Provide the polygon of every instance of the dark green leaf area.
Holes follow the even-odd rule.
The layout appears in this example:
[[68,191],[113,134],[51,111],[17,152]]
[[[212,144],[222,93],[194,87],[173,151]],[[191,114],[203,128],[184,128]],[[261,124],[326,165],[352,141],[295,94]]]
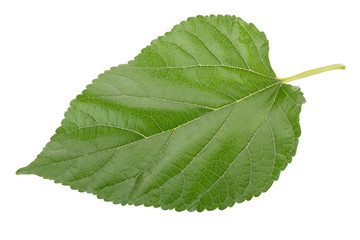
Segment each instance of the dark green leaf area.
[[264,34],[253,25],[233,16],[199,16],[187,20],[174,27],[172,31],[155,40],[130,62],[110,69],[102,74],[79,95],[72,102],[61,125],[44,149],[31,164],[17,171],[21,174],[35,174],[81,191],[95,194],[98,198],[117,203],[151,206],[169,209],[196,211],[223,209],[266,192],[295,154],[300,134],[299,117],[301,106],[305,101],[299,88],[283,83],[277,79],[270,65],[268,55],[268,42]]

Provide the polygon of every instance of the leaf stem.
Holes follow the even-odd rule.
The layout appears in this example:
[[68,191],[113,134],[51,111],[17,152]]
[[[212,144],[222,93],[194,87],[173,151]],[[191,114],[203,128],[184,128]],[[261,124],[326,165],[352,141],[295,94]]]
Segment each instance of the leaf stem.
[[332,70],[340,69],[345,70],[345,65],[341,64],[333,64],[335,65],[330,65],[318,68],[317,68],[300,73],[290,77],[282,78],[277,78],[283,82],[281,83],[286,83],[299,79],[307,77],[324,72]]

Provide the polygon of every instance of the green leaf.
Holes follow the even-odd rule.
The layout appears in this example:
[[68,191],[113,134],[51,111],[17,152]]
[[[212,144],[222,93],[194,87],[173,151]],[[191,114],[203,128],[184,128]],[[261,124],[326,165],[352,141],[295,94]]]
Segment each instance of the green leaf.
[[293,79],[279,80],[270,66],[268,55],[269,47],[265,34],[255,27],[234,16],[212,16],[191,18],[174,27],[171,31],[155,40],[129,63],[112,68],[101,75],[72,101],[61,125],[43,150],[31,164],[18,170],[17,174],[35,174],[81,191],[95,194],[98,198],[117,203],[151,206],[169,209],[196,211],[222,209],[259,195],[270,187],[295,154],[300,134],[299,117],[301,106],[305,101],[299,88],[284,83]]

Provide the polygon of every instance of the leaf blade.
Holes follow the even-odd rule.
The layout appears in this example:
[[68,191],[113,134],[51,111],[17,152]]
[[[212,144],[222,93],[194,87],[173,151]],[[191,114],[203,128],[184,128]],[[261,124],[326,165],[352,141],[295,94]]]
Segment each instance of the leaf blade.
[[161,207],[167,209],[196,211],[223,209],[235,203],[250,199],[267,190],[285,167],[295,153],[300,130],[297,119],[304,101],[301,91],[283,83],[276,78],[268,59],[268,42],[261,31],[237,18],[228,16],[195,17],[174,27],[172,31],[157,39],[132,61],[127,64],[112,68],[101,75],[74,100],[66,114],[61,126],[40,155],[27,167],[17,170],[19,174],[36,174],[79,190],[95,194],[99,198],[116,203]]

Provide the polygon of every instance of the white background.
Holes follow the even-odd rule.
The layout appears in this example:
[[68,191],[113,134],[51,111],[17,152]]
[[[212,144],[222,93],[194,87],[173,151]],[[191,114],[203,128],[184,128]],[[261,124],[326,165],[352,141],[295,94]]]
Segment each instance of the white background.
[[[63,1],[1,1],[0,6],[0,137],[1,177],[0,218],[1,222],[0,239],[212,239],[360,239],[360,155],[359,105],[360,71],[359,7],[356,0],[328,1],[238,1],[194,1]],[[302,133],[296,157],[270,189],[259,197],[225,210],[197,213],[166,211],[149,207],[122,206],[104,202],[89,194],[79,192],[33,175],[16,176],[15,171],[31,162],[41,150],[59,125],[70,101],[86,87],[98,74],[111,67],[129,61],[155,38],[170,30],[174,25],[187,18],[200,14],[234,14],[255,25],[266,34],[270,42],[270,58],[273,68],[279,77],[284,77],[317,67],[337,63],[347,64],[347,71],[338,70],[296,81],[291,83],[300,86],[307,100],[301,114]]]

